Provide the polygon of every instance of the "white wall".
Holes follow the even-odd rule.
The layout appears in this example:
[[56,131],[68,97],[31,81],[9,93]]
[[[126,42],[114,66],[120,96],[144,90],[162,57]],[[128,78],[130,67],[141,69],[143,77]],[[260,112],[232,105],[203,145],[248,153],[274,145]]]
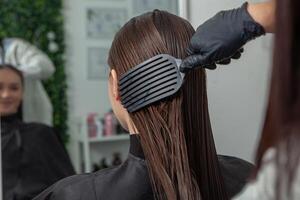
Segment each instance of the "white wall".
[[[263,118],[266,98],[268,71],[270,64],[270,38],[265,37],[251,43],[246,46],[243,56],[239,61],[235,61],[229,66],[220,67],[214,71],[208,71],[207,75],[208,83],[208,92],[211,120],[215,137],[217,148],[220,154],[234,155],[248,160],[252,160],[256,142],[260,129]],[[87,62],[87,48],[91,46],[96,46],[101,43],[96,40],[87,40],[85,32],[85,10],[87,5],[98,4],[98,1],[65,0],[65,10],[64,8],[67,51],[66,55],[67,61],[68,84],[69,90],[68,96],[69,98],[70,133],[72,134],[76,131],[71,123],[77,116],[84,116],[90,112],[97,112],[103,115],[110,107],[107,95],[107,85],[105,80],[99,81],[93,81],[87,80],[86,68]],[[189,5],[190,12],[189,14],[191,22],[195,28],[205,20],[213,15],[219,10],[232,8],[240,6],[243,2],[242,0],[190,0]],[[70,148],[70,153],[73,161],[77,161],[78,152],[71,141]]]
[[[264,116],[265,106],[267,98],[269,70],[271,65],[271,47],[272,40],[271,36],[266,36],[249,43],[245,46],[245,50],[241,59],[237,61],[233,61],[231,65],[227,66],[221,66],[216,70],[207,72],[209,106],[212,125],[218,152],[222,154],[232,155],[243,158],[250,161],[254,159],[254,153]],[[190,15],[190,20],[195,28],[220,10],[235,8],[240,6],[245,1],[241,0],[191,0]],[[248,1],[251,2],[260,2],[258,1]]]
[[[107,87],[106,80],[87,80],[87,51],[88,47],[94,47],[101,44],[102,45],[101,41],[87,39],[85,29],[86,31],[85,15],[86,7],[89,5],[87,1],[84,2],[80,0],[64,0],[65,32],[67,50],[66,48],[66,58],[67,62],[66,65],[68,84],[69,123],[71,138],[69,146],[69,152],[76,169],[78,170],[79,166],[78,167],[79,153],[76,144],[72,138],[78,131],[74,125],[74,122],[80,117],[86,117],[87,113],[96,112],[102,115],[110,109],[108,96],[107,95]],[[110,44],[106,44],[108,47]]]
[[[107,94],[107,87],[106,80],[87,80],[87,48],[96,46],[100,43],[102,46],[102,43],[97,40],[91,40],[87,39],[85,31],[86,30],[85,23],[85,11],[88,4],[79,0],[65,0],[65,24],[66,34],[67,56],[68,85],[69,89],[69,114],[71,118],[84,115],[90,112],[97,112],[104,113],[108,111],[109,107],[109,102]],[[110,47],[109,43],[105,46]]]

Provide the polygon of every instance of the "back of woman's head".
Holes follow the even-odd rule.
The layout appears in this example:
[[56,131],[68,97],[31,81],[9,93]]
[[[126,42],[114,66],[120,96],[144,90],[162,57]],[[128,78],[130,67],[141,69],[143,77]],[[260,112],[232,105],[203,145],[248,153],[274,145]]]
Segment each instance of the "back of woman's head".
[[[177,94],[130,114],[130,117],[139,132],[141,142],[145,155],[155,196],[158,199],[182,199],[187,200],[198,199],[220,200],[228,198],[224,186],[222,177],[220,173],[209,119],[206,88],[206,77],[204,69],[200,69],[186,75],[184,84],[181,89]],[[183,59],[187,56],[185,50],[194,32],[194,30],[188,22],[179,17],[163,11],[155,10],[155,11],[133,18],[121,28],[115,37],[110,50],[108,61],[111,68],[115,69],[119,77],[133,67],[154,56],[160,54],[169,54],[177,58]]]

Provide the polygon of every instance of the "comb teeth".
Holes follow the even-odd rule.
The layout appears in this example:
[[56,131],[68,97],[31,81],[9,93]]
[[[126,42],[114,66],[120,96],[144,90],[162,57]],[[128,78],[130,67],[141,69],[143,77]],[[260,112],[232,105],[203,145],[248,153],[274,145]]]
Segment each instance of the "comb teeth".
[[[168,80],[175,79],[177,78],[177,74],[173,71],[167,70],[169,71],[165,71],[165,73],[156,75],[150,79],[146,80],[141,79],[143,84],[135,83],[134,86],[127,90],[126,91],[122,91],[121,95],[123,98],[124,104],[128,98],[128,97],[133,96],[134,93],[137,94],[144,92],[151,89],[152,88],[158,86]],[[176,79],[175,82],[176,84]]]
[[182,83],[182,79],[175,61],[175,58],[165,54],[160,54],[138,65],[130,70],[126,73],[122,75],[119,81],[119,85],[121,97],[121,101],[124,106],[129,112],[133,112],[145,106],[167,97],[177,92],[180,87]]
[[119,84],[120,86],[120,90],[121,90],[126,87],[133,82],[137,80],[142,76],[142,77],[146,76],[156,70],[158,69],[155,67],[159,66],[162,67],[161,64],[172,64],[169,60],[165,59],[161,56],[158,57],[149,61],[148,60],[134,68],[130,70],[120,78]]
[[165,62],[161,65],[162,66],[158,65],[153,66],[147,70],[137,74],[125,82],[124,84],[120,85],[121,95],[122,95],[135,88],[139,86],[142,86],[142,82],[144,84],[151,84],[154,80],[158,80],[159,76],[160,78],[162,74],[167,73],[167,74],[174,73],[174,70],[172,70],[172,63],[166,62]]
[[130,105],[136,101],[137,101],[136,99],[144,98],[145,96],[150,95],[157,92],[165,87],[169,87],[175,85],[176,87],[177,80],[177,76],[172,75],[172,76],[164,78],[161,80],[160,80],[153,84],[150,84],[137,91],[138,92],[133,93],[129,96],[126,97],[128,98],[123,98],[122,96],[122,102],[127,105],[129,106]]

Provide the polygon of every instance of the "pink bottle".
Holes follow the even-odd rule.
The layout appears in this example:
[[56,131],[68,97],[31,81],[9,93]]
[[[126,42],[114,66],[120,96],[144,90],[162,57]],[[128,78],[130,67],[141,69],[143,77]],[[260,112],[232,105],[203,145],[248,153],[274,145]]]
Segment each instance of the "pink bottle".
[[95,119],[97,115],[96,113],[89,113],[87,119],[88,133],[88,137],[91,138],[95,138],[97,135],[97,126],[95,122]]
[[102,135],[106,136],[110,136],[115,135],[116,129],[115,121],[116,121],[114,114],[112,111],[109,112],[104,115],[104,134]]

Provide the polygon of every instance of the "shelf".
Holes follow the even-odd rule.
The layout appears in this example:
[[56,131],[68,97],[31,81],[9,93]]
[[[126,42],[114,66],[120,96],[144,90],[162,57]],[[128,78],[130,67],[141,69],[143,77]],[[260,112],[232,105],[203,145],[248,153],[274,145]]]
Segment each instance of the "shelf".
[[[78,152],[78,162],[76,162],[76,169],[78,169],[78,171],[87,172],[91,172],[92,168],[91,157],[91,149],[95,148],[96,147],[101,146],[101,151],[103,154],[107,154],[110,146],[119,146],[117,147],[124,146],[129,146],[130,137],[129,133],[123,133],[118,135],[108,136],[104,136],[102,137],[97,134],[97,136],[93,138],[89,138],[87,119],[87,117],[80,117],[76,118],[76,116],[72,122],[76,128],[74,128],[74,134],[72,134],[72,139],[76,143],[76,147]],[[126,151],[127,153],[127,149],[126,147]]]
[[99,138],[101,137],[95,138],[90,138],[89,137],[88,142],[92,143],[105,142],[111,142],[118,141],[129,140],[130,136],[129,138],[129,134],[122,134],[120,135],[110,136],[108,136],[104,137],[106,136]]

